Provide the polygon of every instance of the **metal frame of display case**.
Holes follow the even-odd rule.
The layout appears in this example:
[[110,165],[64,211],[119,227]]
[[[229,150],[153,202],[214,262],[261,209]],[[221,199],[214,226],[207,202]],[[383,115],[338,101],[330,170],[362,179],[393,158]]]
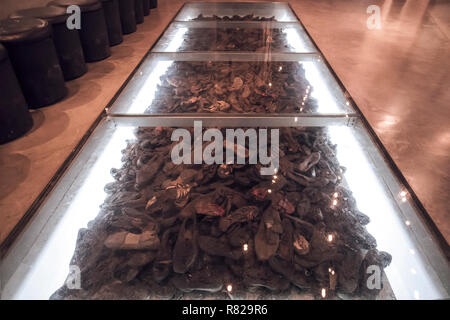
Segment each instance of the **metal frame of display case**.
[[[79,156],[85,151],[85,147],[92,144],[92,136],[102,123],[112,121],[118,125],[133,126],[185,126],[196,120],[202,120],[205,126],[213,126],[217,125],[235,127],[265,126],[270,127],[313,126],[341,125],[360,128],[365,134],[359,137],[372,147],[375,156],[374,163],[382,163],[382,175],[385,184],[392,194],[392,199],[398,199],[399,212],[406,214],[403,218],[409,221],[413,220],[420,227],[416,236],[422,237],[416,241],[421,243],[426,255],[430,254],[434,256],[439,254],[435,249],[434,243],[439,243],[439,249],[447,258],[450,257],[448,244],[428,214],[366,119],[312,38],[303,24],[289,4],[289,8],[317,50],[317,56],[321,59],[341,90],[343,95],[347,100],[347,105],[352,108],[354,112],[340,115],[332,114],[229,114],[216,114],[196,116],[195,114],[145,114],[139,115],[115,114],[111,112],[111,108],[141,67],[154,52],[154,48],[188,3],[185,3],[175,15],[156,41],[95,121],[40,195],[33,203],[19,223],[0,246],[0,257],[7,259],[9,266],[20,261],[23,257],[11,255],[11,251],[23,251],[31,247],[38,234],[42,230],[38,226],[45,226],[45,217],[36,213],[43,210],[52,203],[49,199],[64,195],[58,189],[63,180],[70,179],[74,167],[80,166]],[[406,189],[409,200],[401,204],[398,194]],[[11,269],[5,270],[2,260],[0,267],[3,274],[11,274]],[[441,281],[448,284],[450,275],[445,274]],[[441,269],[445,271],[447,261],[440,261]],[[180,55],[180,53],[169,53],[175,55]],[[27,233],[23,232],[28,227]],[[231,53],[222,53],[226,55]]]

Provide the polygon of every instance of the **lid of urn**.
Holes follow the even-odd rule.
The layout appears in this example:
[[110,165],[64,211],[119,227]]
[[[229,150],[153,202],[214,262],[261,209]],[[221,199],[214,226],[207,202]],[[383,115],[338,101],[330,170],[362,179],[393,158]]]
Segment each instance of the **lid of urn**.
[[9,17],[15,19],[13,18],[31,17],[36,18],[43,19],[47,21],[51,24],[55,24],[62,23],[66,21],[69,15],[65,8],[61,7],[53,6],[46,7],[39,7],[26,9],[17,11],[11,14]]
[[40,19],[28,17],[22,17],[24,18],[6,19],[0,21],[0,42],[7,43],[16,43],[40,40],[44,38],[49,37],[51,33],[51,29],[47,21]]
[[47,6],[53,6],[64,7],[64,8],[68,7],[72,5],[76,5],[80,7],[81,11],[81,12],[85,12],[94,11],[99,9],[102,8],[101,2],[97,0],[55,0],[48,3]]

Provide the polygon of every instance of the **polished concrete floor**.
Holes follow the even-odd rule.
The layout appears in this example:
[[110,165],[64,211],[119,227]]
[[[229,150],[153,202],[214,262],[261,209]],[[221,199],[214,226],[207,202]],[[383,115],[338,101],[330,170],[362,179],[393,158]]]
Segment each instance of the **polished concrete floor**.
[[[450,30],[449,20],[450,8],[448,1],[385,0],[381,1],[295,0],[290,3],[378,135],[446,239],[450,239],[450,214],[448,209],[450,177],[450,94],[448,90],[450,63],[448,59]],[[136,33],[126,36],[123,44],[112,48],[112,58],[89,65],[89,73],[79,79],[67,83],[69,95],[65,100],[55,105],[33,112],[35,126],[25,137],[0,147],[0,242],[4,240],[24,214],[96,118],[184,2],[176,0],[159,0],[159,8],[153,11]],[[381,30],[369,30],[366,25],[367,17],[366,9],[371,3],[381,7]]]

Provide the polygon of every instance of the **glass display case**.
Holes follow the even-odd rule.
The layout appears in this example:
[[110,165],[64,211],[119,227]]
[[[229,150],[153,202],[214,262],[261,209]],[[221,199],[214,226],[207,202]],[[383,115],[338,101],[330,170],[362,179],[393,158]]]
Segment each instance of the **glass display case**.
[[[410,188],[402,184],[347,94],[303,30],[289,6],[283,3],[186,3],[181,10],[111,103],[86,142],[34,214],[33,218],[2,259],[0,277],[2,299],[439,299],[450,297],[450,270],[447,258],[409,192]],[[263,30],[261,43],[267,42],[267,32],[291,29],[301,42],[301,48],[262,45],[260,51],[237,46],[231,50],[222,49],[222,31],[231,28],[233,37],[239,37],[239,30]],[[190,40],[212,45],[192,51]],[[195,35],[198,28],[210,30],[197,39]],[[227,17],[234,21],[218,21],[214,16]],[[209,19],[192,22],[200,15]]]
[[[36,218],[5,258],[2,272],[5,282],[1,298],[28,299],[69,298],[220,298],[249,298],[308,299],[325,297],[346,299],[359,298],[366,279],[359,271],[365,260],[352,258],[343,266],[343,258],[318,250],[324,257],[321,263],[305,260],[292,281],[296,284],[285,288],[289,271],[282,277],[271,269],[258,276],[254,266],[263,266],[262,262],[254,265],[236,262],[255,251],[259,223],[266,212],[267,202],[252,199],[258,189],[273,190],[273,198],[281,197],[279,212],[283,223],[292,222],[296,230],[302,230],[312,250],[335,243],[349,258],[357,247],[367,258],[368,252],[378,252],[386,261],[371,263],[382,270],[381,287],[372,298],[385,299],[434,299],[448,297],[448,263],[418,215],[414,205],[395,178],[360,122],[356,121],[353,126],[335,125],[323,127],[288,126],[268,127],[280,131],[280,147],[289,159],[303,158],[301,149],[286,151],[294,143],[286,141],[292,135],[302,142],[307,132],[314,139],[323,139],[323,146],[329,146],[332,153],[322,157],[335,175],[326,186],[315,185],[311,171],[293,177],[289,171],[290,164],[281,158],[278,172],[255,183],[247,183],[238,179],[246,179],[257,165],[236,165],[227,178],[227,165],[172,165],[168,151],[164,159],[148,161],[161,175],[151,185],[153,190],[135,188],[136,183],[145,185],[137,172],[125,179],[124,172],[137,164],[136,148],[162,150],[170,140],[167,133],[161,141],[150,142],[151,137],[165,131],[158,118],[141,118],[142,126],[130,125],[129,119],[108,117],[99,126],[38,212]],[[197,267],[204,272],[216,272],[213,284],[202,278],[189,287],[175,281],[181,274],[170,272],[168,281],[157,284],[148,273],[147,252],[158,262],[159,246],[167,245],[165,235],[168,229],[173,231],[172,239],[160,260],[172,266],[171,259],[183,221],[169,221],[173,216],[185,211],[191,201],[218,191],[232,192],[231,201],[238,201],[244,196],[248,207],[258,208],[259,214],[252,219],[230,221],[228,228],[221,228],[227,206],[219,199],[203,211],[197,207],[198,239]],[[117,249],[113,236],[122,230],[138,236],[142,227],[139,212],[154,218],[161,223],[159,234],[160,244],[150,249],[132,247]],[[178,178],[189,179],[178,183],[174,189],[191,184],[185,193],[172,193],[173,201],[181,202],[174,212],[164,211],[166,206],[160,191],[173,190],[170,184]],[[81,287],[93,285],[95,290],[69,290],[56,292],[77,268],[81,268]],[[212,253],[199,239],[223,240],[225,236],[233,245],[223,246],[222,251]],[[208,183],[203,177],[193,179],[191,174],[213,168],[218,172]],[[323,242],[315,240],[304,229],[323,225]],[[248,267],[254,277],[239,280],[231,270],[234,262],[242,273]],[[337,285],[321,278],[319,270],[325,266],[327,272],[337,274]],[[253,223],[248,232],[253,236],[241,238],[231,224],[246,226]],[[202,123],[204,129],[222,125],[221,118],[212,117]],[[308,180],[295,182],[298,187],[277,185],[280,180],[296,181],[296,177]],[[187,128],[193,126],[193,120],[187,118],[172,128]],[[300,214],[303,204],[312,206],[305,217]],[[320,169],[325,163],[316,168],[315,178],[323,177]],[[224,265],[231,269],[217,271],[213,268]],[[229,212],[237,212],[238,204],[232,204]],[[92,264],[99,268],[97,275],[92,269]],[[313,139],[307,143],[315,151]],[[213,226],[225,231],[210,231]],[[233,286],[232,292],[226,292],[229,284]],[[237,244],[231,240],[234,230]],[[280,234],[280,245],[285,241]],[[112,278],[104,279],[99,273]],[[117,252],[110,256],[104,252]],[[318,196],[312,190],[321,191]],[[196,275],[195,268],[189,272]],[[354,275],[346,269],[353,269]]]
[[170,114],[191,114],[199,117],[218,113],[222,115],[243,114],[259,115],[278,114],[332,116],[339,115],[348,116],[354,113],[349,101],[318,54],[248,53],[236,53],[151,53],[129,81],[119,97],[108,110],[109,115]]

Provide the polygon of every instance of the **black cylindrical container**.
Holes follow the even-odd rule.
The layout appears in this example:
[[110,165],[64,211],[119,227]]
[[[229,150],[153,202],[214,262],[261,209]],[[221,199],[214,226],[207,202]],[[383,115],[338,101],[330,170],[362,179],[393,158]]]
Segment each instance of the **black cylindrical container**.
[[150,13],[150,0],[143,0],[143,12],[144,16],[148,16]]
[[119,4],[118,0],[102,0],[103,9],[104,9],[107,28],[108,30],[109,42],[111,46],[117,45],[123,42],[122,28],[121,24],[120,15]]
[[150,0],[150,8],[153,9],[157,8],[157,0]]
[[2,144],[13,140],[23,135],[32,127],[33,121],[26,102],[15,74],[12,66],[10,62],[5,48],[0,43],[0,92],[2,93],[0,101],[0,144]]
[[137,29],[136,23],[135,4],[135,0],[119,0],[120,15],[121,19],[122,26],[122,30],[124,34],[129,34],[135,32]]
[[17,11],[10,16],[10,18],[33,17],[45,20],[52,26],[53,32],[53,39],[63,74],[66,81],[80,77],[87,72],[87,67],[85,61],[78,30],[70,30],[66,25],[66,21],[69,16],[64,8],[58,7],[40,7]]
[[105,59],[111,55],[107,27],[106,25],[104,11],[100,2],[96,0],[56,0],[49,3],[48,6],[57,6],[66,8],[72,5],[76,5],[80,7],[81,15],[80,37],[86,62],[93,62]]
[[62,99],[67,93],[62,72],[54,44],[51,35],[51,28],[46,20],[24,17],[25,18],[9,19],[0,21],[0,41],[5,46],[27,102],[31,108],[37,108],[52,104]]
[[143,2],[143,0],[135,0],[135,8],[136,20],[137,24],[140,24],[144,22]]

